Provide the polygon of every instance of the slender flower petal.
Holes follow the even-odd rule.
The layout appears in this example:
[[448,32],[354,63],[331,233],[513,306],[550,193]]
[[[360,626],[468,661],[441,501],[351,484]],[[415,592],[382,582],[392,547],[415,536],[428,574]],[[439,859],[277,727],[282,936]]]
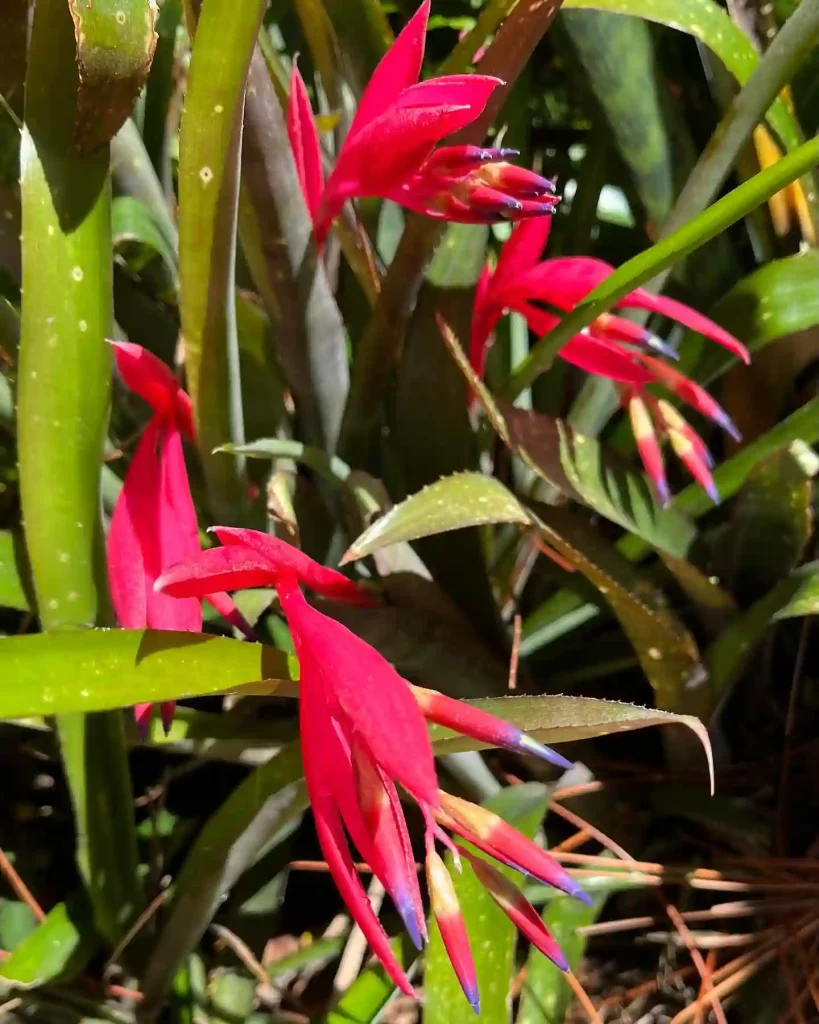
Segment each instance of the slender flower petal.
[[652,357],[641,355],[640,360],[651,372],[655,380],[662,384],[693,408],[715,422],[737,441],[742,439],[734,423],[725,411],[707,391],[695,382],[686,377],[676,369]]
[[430,843],[427,851],[426,870],[432,912],[437,922],[446,951],[465,996],[476,1014],[480,1014],[480,1004],[476,972],[465,924],[452,881],[444,862]]
[[294,60],[290,84],[290,100],[287,113],[287,131],[296,166],[297,174],[312,221],[317,218],[324,182],[320,143],[307,92],[303,79]]
[[450,698],[439,692],[412,685],[412,691],[426,719],[430,721],[493,746],[507,749],[520,753],[530,753],[567,770],[572,767],[572,763],[551,749],[539,743],[521,730],[498,718],[464,702]]
[[301,583],[322,596],[340,603],[367,607],[379,604],[368,592],[336,570],[326,567],[305,555],[298,549],[277,538],[257,531],[217,526],[212,531],[225,546],[246,546],[254,549],[278,568],[291,567]]
[[656,408],[666,427],[667,434],[676,455],[683,463],[697,482],[701,484],[715,504],[719,504],[719,495],[710,470],[710,459],[703,443],[678,411],[667,402],[661,400],[656,403]]
[[394,903],[416,948],[420,949],[426,936],[426,926],[414,858],[407,828],[394,784],[371,759],[366,751],[354,738],[352,746],[352,762],[357,783],[359,805],[374,849],[377,853],[380,869],[377,873]]
[[665,473],[664,462],[654,426],[645,400],[639,395],[633,394],[628,401],[628,408],[632,429],[642,463],[657,492],[660,502],[664,506],[670,502],[670,493]]
[[424,0],[416,13],[399,34],[374,71],[363,93],[350,129],[350,135],[355,135],[359,129],[385,112],[398,98],[402,91],[417,83],[421,70],[425,45],[425,38],[430,10],[430,0]]
[[569,962],[533,907],[525,898],[518,888],[496,869],[484,860],[461,848],[461,852],[468,860],[480,882],[502,910],[529,941],[561,970],[569,971]]
[[588,902],[588,898],[578,883],[548,854],[497,815],[481,807],[441,791],[440,796],[441,811],[435,813],[439,823],[453,831],[496,859],[574,897]]

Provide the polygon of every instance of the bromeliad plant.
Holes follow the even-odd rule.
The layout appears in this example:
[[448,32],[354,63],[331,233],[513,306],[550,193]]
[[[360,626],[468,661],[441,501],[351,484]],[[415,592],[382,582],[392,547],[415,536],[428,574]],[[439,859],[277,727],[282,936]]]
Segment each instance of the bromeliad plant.
[[[694,36],[739,76],[740,94],[720,124],[721,99],[694,60],[658,60],[680,37],[643,25],[631,0],[606,3],[607,20],[573,0],[395,5],[375,0],[213,0],[154,3],[8,0],[0,23],[0,633],[0,697],[5,763],[37,787],[13,798],[0,861],[0,983],[4,1009],[37,1024],[59,1012],[115,1021],[223,1019],[233,1022],[379,1020],[393,991],[419,998],[424,1024],[459,1024],[475,1011],[489,1024],[566,1019],[596,915],[619,913],[613,890],[657,884],[661,857],[688,878],[689,838],[711,806],[689,822],[685,848],[653,826],[658,812],[692,816],[668,776],[704,782],[676,729],[664,748],[631,742],[628,786],[610,788],[545,745],[574,741],[588,773],[598,765],[596,736],[683,722],[708,746],[703,721],[729,703],[769,622],[778,621],[770,658],[796,677],[808,633],[792,639],[787,619],[816,612],[819,572],[810,551],[819,414],[813,397],[785,419],[744,398],[748,353],[819,324],[810,175],[819,162],[817,100],[796,72],[819,37],[818,4],[802,0],[762,57],[716,0],[677,0],[670,25]],[[779,691],[758,680],[721,720],[727,744],[753,775],[757,735],[796,719]],[[378,961],[350,974],[356,937],[333,985],[319,961],[339,955],[341,939],[304,943],[294,937],[341,912],[362,932]],[[765,121],[780,150],[745,180],[723,182],[751,132]],[[563,834],[541,835],[546,811],[581,792],[593,800],[561,813]],[[743,807],[721,808],[696,841],[712,844]],[[790,402],[807,367],[795,361],[775,401]],[[637,969],[628,944],[608,947],[620,973]],[[307,868],[324,871],[330,887],[291,884]],[[679,491],[667,445],[696,481]],[[801,214],[786,238],[781,188]],[[785,785],[776,842],[789,845]],[[710,130],[714,133],[693,170],[684,164]],[[794,928],[794,943],[815,935],[814,919]],[[648,860],[610,868],[626,850]],[[633,139],[650,139],[651,168]]]

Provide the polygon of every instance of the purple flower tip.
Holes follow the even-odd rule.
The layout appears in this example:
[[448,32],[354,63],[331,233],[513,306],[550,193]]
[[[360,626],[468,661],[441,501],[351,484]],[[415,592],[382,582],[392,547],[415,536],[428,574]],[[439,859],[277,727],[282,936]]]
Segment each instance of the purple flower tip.
[[521,731],[516,744],[521,751],[533,754],[550,763],[567,770],[573,768],[573,763],[548,747],[540,743]]
[[719,410],[719,413],[714,418],[718,425],[736,441],[740,443],[742,436],[732,419],[723,410]]
[[676,361],[680,359],[677,350],[649,331],[644,331],[644,342],[648,348],[661,354],[668,358]]
[[420,951],[423,947],[423,940],[420,930],[413,902],[408,895],[405,899],[400,899],[396,901],[396,908],[403,922],[407,932],[414,946]]
[[721,503],[719,492],[713,481],[705,487],[706,493],[715,505],[720,505]]
[[477,989],[470,986],[469,991],[464,988],[464,993],[471,1007],[476,1015],[480,1016],[480,998]]
[[564,890],[566,894],[571,896],[590,906],[593,906],[593,898],[582,888],[580,884],[573,879],[566,883]]
[[667,481],[664,479],[655,482],[658,497],[661,507],[666,508],[671,502],[671,496],[669,487]]

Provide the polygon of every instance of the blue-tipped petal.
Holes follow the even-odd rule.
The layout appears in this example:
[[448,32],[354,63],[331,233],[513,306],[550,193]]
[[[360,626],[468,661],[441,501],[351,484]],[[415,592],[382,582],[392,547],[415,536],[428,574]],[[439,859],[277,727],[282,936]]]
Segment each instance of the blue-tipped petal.
[[579,883],[572,879],[570,883],[567,883],[563,890],[566,894],[571,896],[590,906],[594,905],[593,899],[582,887]]
[[406,930],[413,944],[419,951],[423,949],[423,938],[420,929],[414,905],[411,899],[408,898],[395,901],[396,908],[404,924]]
[[648,331],[644,331],[644,342],[647,348],[675,361],[679,361],[679,354],[677,350],[657,336]]
[[719,412],[714,414],[713,418],[716,423],[737,442],[742,441],[742,435],[732,420],[724,410],[720,409]]
[[548,762],[569,771],[575,764],[525,733],[521,732],[517,741],[517,746],[521,752],[526,752],[535,755]]

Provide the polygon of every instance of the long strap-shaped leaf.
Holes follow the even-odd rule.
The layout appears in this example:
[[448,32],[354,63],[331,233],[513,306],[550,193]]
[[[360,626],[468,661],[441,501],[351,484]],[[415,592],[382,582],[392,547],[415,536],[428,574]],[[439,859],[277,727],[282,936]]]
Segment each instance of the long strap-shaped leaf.
[[234,522],[241,518],[246,495],[242,460],[211,456],[214,448],[227,442],[243,442],[243,424],[235,314],[235,284],[236,222],[239,179],[238,166],[246,77],[265,5],[259,0],[236,3],[231,0],[211,0],[203,6],[195,34],[187,94],[180,135],[179,182],[180,301],[188,385],[193,403],[200,448],[212,510],[219,521]]
[[[107,145],[93,157],[78,156],[72,137],[79,81],[73,28],[65,0],[37,0],[31,32],[21,166],[23,274],[24,293],[19,372],[18,444],[25,533],[41,625],[48,630],[89,628],[105,617],[106,587],[102,555],[99,484],[108,409],[111,360],[105,340],[112,328],[112,256]],[[78,867],[91,897],[97,928],[115,942],[140,903],[135,834],[121,714],[97,716],[71,715],[58,718],[61,749],[75,813]],[[132,5],[120,3],[123,14]]]

